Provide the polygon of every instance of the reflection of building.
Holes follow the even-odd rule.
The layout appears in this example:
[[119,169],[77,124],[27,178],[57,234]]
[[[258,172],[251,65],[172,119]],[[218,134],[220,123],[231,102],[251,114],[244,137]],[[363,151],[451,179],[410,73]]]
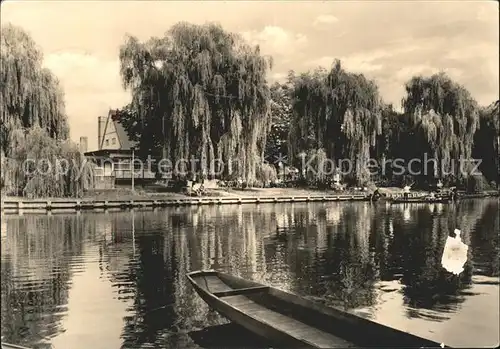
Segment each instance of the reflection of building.
[[[137,142],[130,140],[127,132],[117,116],[116,111],[110,110],[107,117],[98,116],[98,150],[85,152],[85,155],[93,160],[98,166],[96,171],[97,179],[96,184],[102,188],[113,188],[116,183],[131,181],[132,175],[132,165],[133,149],[137,146]],[[140,161],[134,161],[134,178],[139,180],[146,179],[154,179],[153,162],[145,163],[141,166]]]

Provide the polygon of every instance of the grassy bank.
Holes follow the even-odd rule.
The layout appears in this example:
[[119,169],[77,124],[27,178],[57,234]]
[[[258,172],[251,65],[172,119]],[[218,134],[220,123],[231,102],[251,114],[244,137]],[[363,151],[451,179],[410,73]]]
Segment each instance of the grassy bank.
[[[193,197],[182,193],[166,192],[159,192],[141,188],[134,191],[130,189],[120,188],[121,189],[100,190],[88,191],[78,200],[87,201],[97,201],[104,200],[111,201],[118,200],[122,201],[135,200],[180,200],[190,198],[240,198],[244,197],[248,198],[271,197],[299,197],[336,196],[367,195],[371,192],[350,190],[343,191],[323,190],[295,188],[259,188],[237,189],[220,188],[218,189],[209,189],[202,195]],[[402,189],[395,187],[387,187],[385,188],[379,188],[380,192],[388,197],[402,193]],[[21,197],[9,196],[2,196],[2,200],[7,201],[30,201],[30,199]],[[33,201],[41,200],[60,201],[66,201],[71,198],[49,198],[43,198],[33,199]],[[425,194],[425,191],[412,191],[413,194]]]
[[[240,197],[275,197],[306,196],[341,195],[366,194],[366,192],[359,192],[350,191],[340,192],[319,190],[307,189],[281,188],[261,188],[245,189],[241,190],[237,189],[227,189],[210,189],[206,191],[204,195],[194,197],[196,198],[206,198],[229,197],[239,198]],[[106,200],[110,201],[117,200],[144,200],[148,199],[157,200],[180,199],[193,198],[193,197],[182,193],[164,192],[155,192],[142,189],[138,189],[133,192],[129,189],[114,189],[110,190],[88,191],[80,200]],[[2,197],[3,200],[14,201],[29,201],[29,199],[21,197],[7,196],[9,197]],[[40,200],[63,201],[68,200],[68,198],[40,198],[35,200]]]
[[26,200],[21,198],[4,198],[2,202],[2,212],[11,213],[68,212],[75,212],[83,210],[120,210],[132,208],[148,208],[175,206],[188,206],[234,204],[284,203],[299,202],[353,201],[365,200],[369,199],[367,193],[357,194],[342,194],[330,195],[324,192],[307,190],[267,189],[259,189],[255,190],[213,190],[205,195],[196,197],[173,193],[135,193],[122,191],[102,191],[87,195],[85,198],[47,199]]

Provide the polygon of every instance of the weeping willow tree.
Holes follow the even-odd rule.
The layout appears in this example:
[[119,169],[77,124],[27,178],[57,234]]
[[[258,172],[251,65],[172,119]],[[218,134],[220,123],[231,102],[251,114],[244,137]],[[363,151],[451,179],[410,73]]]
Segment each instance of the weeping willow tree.
[[94,167],[79,150],[78,146],[69,140],[57,141],[50,137],[47,131],[36,125],[26,131],[22,129],[17,129],[12,132],[9,139],[10,145],[9,158],[4,157],[2,167],[2,190],[12,195],[20,195],[30,198],[57,197],[81,197],[85,190],[94,187]]
[[[9,24],[2,27],[0,32],[1,42],[0,56],[2,89],[1,90],[0,108],[3,137],[8,137],[9,132],[19,127],[28,128],[38,125],[47,131],[52,138],[59,139],[67,139],[69,132],[65,109],[63,92],[56,78],[49,70],[42,67],[43,56],[30,36],[21,29]],[[6,151],[6,144],[2,141],[3,150]]]
[[500,183],[500,152],[499,148],[500,144],[500,101],[496,101],[486,108],[481,109],[480,114],[480,126],[475,135],[474,139],[473,158],[482,160],[480,168],[485,177],[490,181],[495,181],[497,184]]
[[297,162],[298,155],[312,148],[324,150],[328,158],[337,163],[341,159],[349,160],[351,165],[348,177],[355,182],[360,183],[370,179],[365,167],[370,155],[370,150],[375,146],[377,137],[381,133],[382,103],[375,83],[366,79],[363,75],[346,72],[341,66],[340,61],[336,61],[329,72],[322,69],[296,77],[294,86],[292,108],[294,115],[289,136],[289,156]]
[[420,172],[426,177],[446,179],[450,177],[460,180],[468,177],[471,163],[467,161],[471,160],[474,135],[479,125],[478,104],[464,87],[454,82],[442,72],[428,77],[414,77],[406,85],[406,96],[403,100],[404,111],[408,116],[415,133],[415,146],[419,147],[421,160],[426,153],[428,158],[436,159],[436,167],[429,162],[428,173]]
[[317,149],[313,148],[304,153],[300,155],[308,165],[304,168],[301,169],[306,181],[308,185],[321,187],[322,185],[326,184],[327,180],[326,173],[333,173],[333,170],[328,166],[327,157],[326,153],[323,148]]
[[[0,103],[1,122],[0,127],[0,156],[2,161],[1,180],[2,193],[35,197],[80,196],[84,187],[92,186],[93,181],[93,172],[90,166],[84,166],[84,158],[76,146],[67,140],[69,132],[63,92],[56,78],[49,70],[42,68],[42,54],[30,36],[19,28],[7,24],[0,30],[1,45],[0,56],[2,85]],[[57,164],[68,167],[57,170],[53,167]]]
[[[216,163],[224,163],[224,174],[229,175],[235,171],[249,183],[256,178],[256,165],[262,161],[267,132],[270,128],[269,91],[265,78],[267,70],[271,67],[271,60],[261,55],[258,47],[253,48],[246,44],[240,36],[225,31],[217,24],[196,25],[180,23],[175,25],[161,38],[152,38],[144,43],[130,36],[120,49],[121,75],[124,87],[132,92],[132,101],[129,107],[135,116],[133,123],[140,124],[142,137],[160,141],[163,158],[170,159],[182,173],[188,170],[182,161],[194,158],[199,160],[198,170],[208,174],[214,173]],[[149,144],[152,149],[158,144]]]

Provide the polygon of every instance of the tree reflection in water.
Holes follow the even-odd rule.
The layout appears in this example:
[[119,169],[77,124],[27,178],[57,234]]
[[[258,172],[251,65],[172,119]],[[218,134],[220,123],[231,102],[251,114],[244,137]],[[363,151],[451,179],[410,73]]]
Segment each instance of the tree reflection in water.
[[[1,281],[1,296],[2,310],[1,314],[2,334],[2,341],[27,345],[35,345],[39,348],[50,348],[49,339],[63,331],[62,322],[67,310],[68,293],[71,277],[78,270],[78,260],[82,254],[82,235],[89,231],[93,222],[92,217],[73,216],[69,217],[41,216],[28,216],[2,217],[5,222],[7,232],[2,240]],[[71,256],[68,261],[63,258],[64,254]]]
[[[471,287],[473,271],[473,252],[477,244],[472,244],[473,248],[469,248],[468,259],[463,272],[458,276],[448,273],[441,265],[441,258],[447,236],[456,228],[461,228],[463,236],[463,241],[470,245],[472,232],[477,229],[477,224],[488,215],[486,207],[494,209],[495,205],[482,202],[474,202],[470,207],[468,202],[464,202],[461,206],[446,206],[439,211],[435,209],[430,215],[426,206],[416,206],[412,211],[413,217],[409,223],[394,213],[394,238],[391,244],[394,251],[391,253],[393,257],[392,264],[401,268],[404,298],[409,317],[421,317],[423,313],[418,309],[433,309],[445,313],[455,310],[465,299],[466,290]],[[489,222],[491,230],[496,223],[498,227],[498,216]],[[498,246],[498,242],[491,241],[489,242]],[[486,230],[479,230],[487,234]],[[396,255],[395,251],[400,251]]]
[[[2,294],[2,332],[4,340],[35,347],[66,330],[65,319],[72,277],[77,272],[84,273],[90,263],[96,263],[101,277],[93,282],[112,284],[117,299],[126,304],[127,311],[119,315],[124,322],[121,334],[122,348],[135,348],[143,346],[190,347],[194,345],[188,333],[228,322],[213,311],[193,292],[184,275],[191,270],[214,268],[289,290],[318,301],[347,308],[368,308],[378,306],[381,282],[400,282],[402,287],[393,290],[404,295],[404,303],[395,310],[410,317],[425,317],[424,309],[433,309],[449,315],[468,297],[477,297],[471,289],[473,274],[498,278],[498,200],[462,201],[455,205],[413,205],[402,207],[366,203],[282,204],[175,208],[163,210],[45,217],[28,216],[7,218],[7,236],[2,238],[1,290]],[[469,260],[459,278],[449,274],[439,264],[447,235],[457,227],[463,231],[463,241],[469,245]],[[85,259],[95,244],[95,257]],[[73,343],[72,349],[84,348],[78,343]],[[101,300],[96,300],[95,308],[99,309]]]

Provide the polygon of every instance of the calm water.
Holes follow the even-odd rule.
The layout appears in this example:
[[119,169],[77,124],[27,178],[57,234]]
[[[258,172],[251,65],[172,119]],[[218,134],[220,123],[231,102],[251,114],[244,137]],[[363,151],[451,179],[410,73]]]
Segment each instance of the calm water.
[[[191,288],[185,277],[185,272],[205,268],[216,268],[292,291],[324,303],[345,308],[372,319],[453,346],[495,346],[499,341],[499,199],[464,201],[457,205],[421,204],[407,206],[361,203],[289,204],[180,208],[152,211],[137,211],[44,216],[2,216],[1,273],[2,337],[4,341],[39,348],[76,349],[226,346],[217,341],[238,333],[237,329],[207,307]],[[462,229],[463,241],[469,245],[469,260],[463,273],[458,277],[446,273],[439,264],[446,236],[456,227]],[[248,344],[248,336],[240,335],[234,345],[241,347]]]

